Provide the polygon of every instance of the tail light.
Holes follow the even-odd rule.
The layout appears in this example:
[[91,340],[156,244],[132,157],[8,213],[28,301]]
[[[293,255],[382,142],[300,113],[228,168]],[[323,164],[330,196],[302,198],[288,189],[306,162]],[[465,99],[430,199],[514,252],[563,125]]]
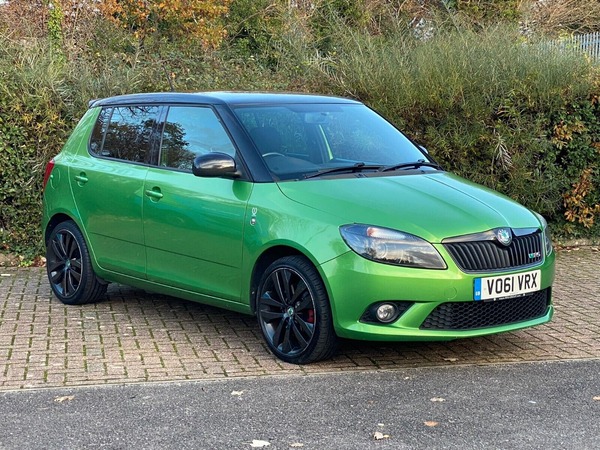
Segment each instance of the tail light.
[[44,191],[46,187],[48,181],[50,177],[55,164],[55,163],[54,159],[51,159],[47,164],[45,170],[43,181],[43,185],[42,190]]

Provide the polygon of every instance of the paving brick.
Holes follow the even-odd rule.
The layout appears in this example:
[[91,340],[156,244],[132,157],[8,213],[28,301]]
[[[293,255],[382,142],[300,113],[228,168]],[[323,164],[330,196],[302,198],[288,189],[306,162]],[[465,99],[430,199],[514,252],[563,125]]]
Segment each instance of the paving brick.
[[482,364],[569,359],[600,359],[600,280],[598,276],[600,252],[589,249],[558,253],[557,278],[554,290],[555,316],[552,323],[515,332],[472,339],[437,343],[398,343],[343,341],[337,355],[330,360],[306,366],[297,366],[280,362],[267,351],[254,318],[120,285],[109,285],[106,300],[93,305],[65,306],[52,296],[43,268],[2,268],[0,280],[0,390],[116,383],[211,379],[234,377],[358,371],[446,365]]

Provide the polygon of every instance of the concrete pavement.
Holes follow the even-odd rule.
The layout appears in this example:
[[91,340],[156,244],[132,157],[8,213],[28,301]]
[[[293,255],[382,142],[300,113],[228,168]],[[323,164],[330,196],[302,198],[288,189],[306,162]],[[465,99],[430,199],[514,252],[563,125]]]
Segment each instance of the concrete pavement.
[[441,343],[371,343],[344,341],[337,355],[332,360],[306,366],[295,366],[278,361],[265,349],[255,318],[119,285],[109,285],[108,299],[95,305],[65,306],[53,297],[43,268],[0,268],[0,390],[188,380],[210,380],[249,376],[330,373],[426,367],[536,361],[600,359],[600,252],[590,247],[577,250],[559,252],[554,299],[557,314],[551,323],[534,328],[489,337]]
[[561,361],[521,364],[493,364],[482,366],[407,368],[389,371],[336,373],[304,376],[234,378],[176,383],[146,383],[0,392],[2,423],[0,427],[0,449],[66,449],[229,450],[259,448],[270,450],[298,449],[307,450],[433,449],[474,450],[548,450],[597,450],[600,446],[597,419],[600,415],[600,359],[580,361]]

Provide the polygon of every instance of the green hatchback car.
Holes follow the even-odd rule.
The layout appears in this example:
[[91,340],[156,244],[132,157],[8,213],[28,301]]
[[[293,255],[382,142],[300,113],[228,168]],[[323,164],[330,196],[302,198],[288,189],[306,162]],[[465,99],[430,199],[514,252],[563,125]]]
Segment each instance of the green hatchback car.
[[283,361],[302,364],[333,356],[338,338],[390,341],[447,340],[504,332],[549,322],[553,313],[552,298],[555,258],[544,218],[508,198],[443,170],[423,148],[413,143],[391,124],[362,103],[348,99],[309,95],[211,92],[137,94],[94,100],[59,154],[47,164],[44,182],[44,233],[49,283],[56,297],[66,304],[83,304],[100,299],[112,281],[257,316],[259,327],[270,350]]

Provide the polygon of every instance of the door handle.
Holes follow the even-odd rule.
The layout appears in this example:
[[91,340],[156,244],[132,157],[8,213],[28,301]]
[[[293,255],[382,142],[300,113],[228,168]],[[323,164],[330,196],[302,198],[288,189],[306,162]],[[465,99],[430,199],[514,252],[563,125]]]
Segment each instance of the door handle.
[[85,172],[81,172],[80,174],[75,176],[75,180],[78,184],[80,186],[88,182],[88,179]]
[[145,195],[151,198],[152,199],[158,200],[164,197],[163,196],[163,195],[158,188],[153,188],[155,189],[149,190],[151,189],[145,190]]

